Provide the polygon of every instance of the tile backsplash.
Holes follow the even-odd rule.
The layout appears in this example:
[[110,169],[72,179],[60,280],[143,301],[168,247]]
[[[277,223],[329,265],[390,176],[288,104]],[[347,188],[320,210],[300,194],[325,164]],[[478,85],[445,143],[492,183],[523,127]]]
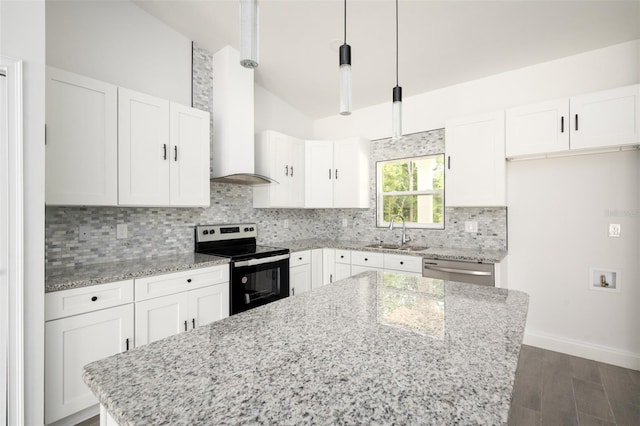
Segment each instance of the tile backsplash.
[[[367,209],[254,209],[252,205],[253,191],[249,186],[215,183],[211,183],[211,204],[209,208],[46,207],[45,220],[45,253],[47,266],[70,266],[189,252],[194,250],[194,227],[198,224],[245,222],[258,223],[258,243],[267,244],[282,241],[315,238],[353,240],[369,242],[399,243],[401,230],[376,227],[375,167],[377,161],[439,153],[444,152],[444,129],[437,129],[406,136],[397,142],[386,139],[371,141],[370,167],[371,207]],[[467,208],[445,207],[445,230],[411,229],[406,232],[412,239],[412,244],[433,247],[463,247],[493,250],[505,250],[507,245],[507,212],[505,207]],[[212,86],[210,53],[194,44],[193,49],[193,107],[211,111]],[[478,222],[478,233],[464,233],[464,222],[470,220]],[[127,224],[128,238],[116,239],[116,224]],[[79,241],[79,226],[87,227],[89,231],[86,241]],[[347,227],[342,227],[343,219],[347,219]],[[285,218],[290,226],[284,229]]]

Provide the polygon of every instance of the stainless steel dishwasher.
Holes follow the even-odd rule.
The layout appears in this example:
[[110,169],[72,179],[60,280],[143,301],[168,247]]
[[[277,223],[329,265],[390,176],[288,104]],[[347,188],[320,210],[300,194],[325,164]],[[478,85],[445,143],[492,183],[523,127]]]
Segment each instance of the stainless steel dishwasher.
[[483,263],[464,261],[457,261],[423,258],[423,277],[427,277],[432,278],[476,284],[487,286],[495,286],[495,281],[494,264],[490,263]]

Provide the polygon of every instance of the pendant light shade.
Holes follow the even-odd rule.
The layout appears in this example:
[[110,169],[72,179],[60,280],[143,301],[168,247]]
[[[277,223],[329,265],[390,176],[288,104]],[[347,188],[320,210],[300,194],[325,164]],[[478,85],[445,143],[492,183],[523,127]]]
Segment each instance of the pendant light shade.
[[243,67],[253,69],[258,66],[258,16],[259,12],[258,7],[257,0],[240,0],[240,63]]
[[340,46],[339,53],[340,74],[339,78],[340,82],[340,115],[351,115],[351,47],[346,42],[346,0],[344,0],[344,44]]
[[402,134],[402,89],[399,85],[393,88],[392,117],[392,138],[397,139],[401,138]]
[[402,87],[399,86],[398,81],[398,10],[398,0],[396,0],[395,10],[396,12],[396,56],[396,85],[393,89],[392,118],[392,139],[399,139],[402,135]]

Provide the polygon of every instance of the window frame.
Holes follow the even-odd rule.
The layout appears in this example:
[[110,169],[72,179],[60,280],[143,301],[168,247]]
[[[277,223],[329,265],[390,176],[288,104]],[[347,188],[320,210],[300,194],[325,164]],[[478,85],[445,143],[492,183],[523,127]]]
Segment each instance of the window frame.
[[442,224],[430,223],[426,223],[406,222],[406,228],[422,229],[445,230],[445,211],[446,201],[445,197],[446,179],[446,174],[443,169],[443,188],[438,190],[406,191],[396,191],[383,193],[382,188],[382,168],[385,164],[397,162],[408,161],[430,157],[434,157],[441,156],[444,162],[445,157],[445,153],[441,153],[427,154],[423,155],[382,160],[376,161],[376,189],[376,227],[381,228],[390,227],[390,222],[384,221],[383,214],[384,196],[422,195],[441,195],[443,202],[443,219]]

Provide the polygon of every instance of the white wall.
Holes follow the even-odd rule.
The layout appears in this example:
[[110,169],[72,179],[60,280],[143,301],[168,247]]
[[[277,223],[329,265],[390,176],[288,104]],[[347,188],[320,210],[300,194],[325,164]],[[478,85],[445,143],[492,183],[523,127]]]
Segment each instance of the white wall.
[[24,247],[24,303],[25,329],[24,342],[25,364],[25,425],[42,425],[44,416],[44,205],[44,128],[45,82],[44,77],[45,65],[45,1],[8,1],[2,0],[0,4],[0,54],[18,59],[23,60],[23,145],[24,167]]
[[[551,159],[510,162],[507,171],[508,191],[509,287],[527,292],[531,296],[525,342],[558,351],[640,369],[640,316],[638,306],[640,299],[640,194],[640,152],[633,151]],[[631,84],[640,83],[640,40],[637,40],[453,86],[407,98],[404,102],[404,133],[410,133],[444,127],[446,119]],[[391,102],[352,112],[350,117],[334,116],[314,121],[314,137],[331,138],[362,134],[374,139],[388,137],[391,129]],[[623,272],[622,290],[618,293],[606,293],[587,289],[589,267],[620,268]],[[621,223],[624,235],[619,240],[607,237],[608,223]],[[607,217],[606,209],[628,212],[621,217]]]
[[258,133],[265,130],[275,130],[293,136],[304,139],[312,139],[313,133],[313,121],[301,112],[288,104],[281,99],[258,84],[255,84],[254,99],[255,121],[255,132]]
[[[403,87],[404,96],[403,107],[403,133],[408,134],[431,129],[442,128],[447,119],[480,112],[488,112],[507,107],[632,84],[640,81],[640,67],[638,58],[640,50],[640,40],[638,40],[548,62],[476,80],[409,97],[411,87]],[[350,116],[337,115],[314,121],[314,137],[319,139],[361,135],[374,139],[391,137],[391,96],[389,102],[354,111]]]
[[47,1],[46,8],[47,64],[53,66],[190,106],[191,102],[191,41],[129,1]]

